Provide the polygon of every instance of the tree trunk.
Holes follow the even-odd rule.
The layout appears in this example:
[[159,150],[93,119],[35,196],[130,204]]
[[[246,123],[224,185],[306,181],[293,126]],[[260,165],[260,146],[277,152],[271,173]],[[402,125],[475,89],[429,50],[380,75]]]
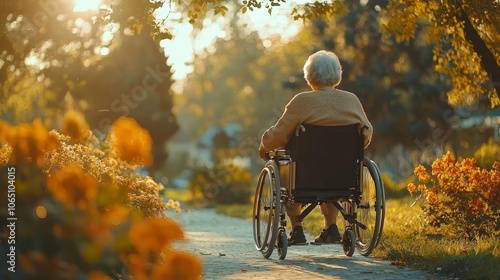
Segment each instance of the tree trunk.
[[500,93],[500,67],[497,63],[494,56],[488,48],[484,41],[482,40],[477,31],[472,24],[469,19],[466,13],[462,9],[460,17],[464,22],[464,27],[465,35],[467,40],[471,41],[474,51],[478,54],[481,59],[483,68],[488,72],[491,81],[493,86],[496,90],[499,95]]

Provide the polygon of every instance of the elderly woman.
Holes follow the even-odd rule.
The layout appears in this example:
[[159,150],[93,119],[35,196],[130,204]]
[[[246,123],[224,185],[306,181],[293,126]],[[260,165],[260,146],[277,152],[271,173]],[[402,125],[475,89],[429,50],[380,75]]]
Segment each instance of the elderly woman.
[[[332,52],[322,50],[310,55],[304,65],[303,70],[305,79],[312,90],[296,94],[286,106],[283,114],[276,124],[267,129],[262,136],[259,151],[261,159],[266,160],[266,152],[284,147],[292,136],[297,126],[301,124],[310,124],[324,126],[334,126],[349,125],[359,123],[360,129],[365,125],[370,129],[364,129],[365,148],[369,145],[373,131],[372,127],[357,96],[349,92],[335,88],[341,82],[342,69],[338,57]],[[334,207],[332,203],[323,203],[320,208],[324,218],[324,228],[320,234],[315,240],[316,243],[341,243],[341,237],[335,220],[338,214],[338,209]],[[289,245],[305,244],[306,240],[301,223],[297,219],[301,212],[301,204],[288,204],[286,211],[292,226],[292,230],[288,239]]]

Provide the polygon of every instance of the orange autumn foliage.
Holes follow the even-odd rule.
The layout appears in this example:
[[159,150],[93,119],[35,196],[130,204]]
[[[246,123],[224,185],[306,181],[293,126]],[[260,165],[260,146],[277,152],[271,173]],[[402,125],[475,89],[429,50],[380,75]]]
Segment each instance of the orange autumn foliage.
[[496,161],[490,170],[482,169],[477,167],[475,158],[467,158],[457,162],[450,152],[432,162],[430,175],[425,167],[417,166],[414,171],[420,182],[417,187],[413,182],[406,187],[411,194],[420,194],[423,199],[422,207],[431,226],[438,228],[444,225],[449,225],[455,234],[471,238],[481,235],[500,235],[500,162]]

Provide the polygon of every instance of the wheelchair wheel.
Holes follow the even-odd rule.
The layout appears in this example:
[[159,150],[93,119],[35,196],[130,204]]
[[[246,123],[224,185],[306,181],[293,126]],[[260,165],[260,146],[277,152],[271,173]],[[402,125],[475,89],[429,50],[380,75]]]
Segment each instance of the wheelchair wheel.
[[346,230],[344,231],[343,238],[343,248],[345,255],[351,257],[354,253],[356,246],[356,237],[354,232],[350,227],[346,227]]
[[276,164],[272,161],[268,161],[260,174],[254,200],[253,215],[253,226],[254,240],[256,248],[268,259],[271,255],[276,243],[278,225],[280,210],[280,188],[275,186],[279,186],[279,178],[275,176]]
[[371,161],[372,164],[377,173],[379,178],[379,182],[381,193],[381,204],[382,202],[381,212],[379,233],[377,241],[376,246],[378,245],[382,236],[383,229],[385,221],[385,212],[386,208],[385,193],[385,189],[380,170],[374,161]]
[[277,243],[277,249],[279,257],[281,260],[285,259],[287,253],[288,241],[287,237],[286,232],[284,229],[280,229],[278,234]]
[[385,215],[385,193],[379,170],[375,163],[371,160],[365,157],[362,175],[362,183],[361,187],[362,195],[359,206],[357,209],[357,220],[368,227],[364,229],[357,225],[354,225],[354,230],[357,242],[356,246],[359,253],[367,257],[379,243],[382,232]]

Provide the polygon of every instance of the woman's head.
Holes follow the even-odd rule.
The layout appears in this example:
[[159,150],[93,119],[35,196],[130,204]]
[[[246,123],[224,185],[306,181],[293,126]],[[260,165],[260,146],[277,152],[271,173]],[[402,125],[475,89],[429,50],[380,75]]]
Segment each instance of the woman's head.
[[303,67],[304,77],[307,82],[311,87],[336,86],[341,82],[342,69],[338,57],[332,52],[322,50],[313,54],[308,58]]

